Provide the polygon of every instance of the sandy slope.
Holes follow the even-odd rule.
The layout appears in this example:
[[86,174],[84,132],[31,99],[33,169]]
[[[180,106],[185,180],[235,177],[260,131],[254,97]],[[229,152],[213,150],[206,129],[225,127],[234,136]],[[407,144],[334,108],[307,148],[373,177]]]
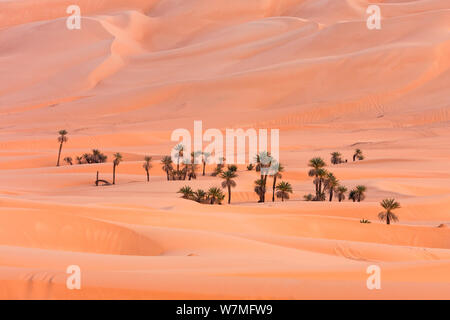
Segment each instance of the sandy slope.
[[[363,0],[128,0],[91,1],[23,0],[1,0],[0,11],[0,298],[54,299],[67,298],[375,298],[450,298],[450,110],[448,89],[450,82],[450,5],[447,0],[379,1],[383,17],[381,31],[368,31],[364,12],[371,1]],[[167,182],[157,161],[171,149],[170,134],[176,128],[193,129],[193,120],[203,120],[204,128],[254,127],[280,128],[281,160],[287,169],[282,178],[292,183],[295,193],[290,202],[257,204],[252,188],[257,175],[240,168],[232,206],[207,206],[180,199],[176,192],[186,181]],[[368,160],[356,163],[350,162],[329,168],[348,188],[363,183],[369,188],[365,203],[341,202],[314,203],[301,201],[304,194],[314,191],[306,164],[314,155],[329,159],[330,152],[340,150],[349,161],[355,148],[362,148]],[[125,161],[119,166],[117,186],[94,188],[93,183],[97,169],[106,180],[111,178],[112,164],[55,167],[57,147],[56,132],[63,127],[69,131],[69,142],[64,146],[63,157],[78,155],[97,147],[109,155],[121,151]],[[394,196],[402,205],[399,224],[387,226],[377,222],[380,199]],[[79,3],[83,15],[81,31],[70,31],[65,28],[67,4]],[[382,290],[372,291],[366,288],[366,267],[375,263],[382,268]],[[75,264],[82,268],[82,291],[66,290],[66,267]],[[145,153],[155,158],[150,183],[146,183],[141,161]],[[207,175],[189,183],[194,189],[220,184],[219,179]],[[359,224],[361,218],[372,220],[372,224]]]

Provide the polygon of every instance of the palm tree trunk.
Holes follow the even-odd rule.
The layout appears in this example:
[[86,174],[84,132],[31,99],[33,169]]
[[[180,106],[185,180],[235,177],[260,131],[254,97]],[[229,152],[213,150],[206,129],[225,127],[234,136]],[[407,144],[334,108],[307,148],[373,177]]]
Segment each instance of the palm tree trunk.
[[331,189],[330,192],[330,196],[329,200],[331,203],[333,196],[333,189]]
[[150,171],[146,170],[147,176],[147,182],[149,182],[149,177],[150,179],[149,175],[149,172]]
[[390,216],[388,211],[386,214],[386,219],[387,225],[390,225]]
[[275,199],[275,190],[276,186],[277,174],[275,174],[273,180],[273,191],[272,200],[274,203]]
[[97,171],[96,178],[96,186],[98,186],[99,180],[98,182],[99,178],[99,171]]
[[205,176],[205,174],[206,162],[204,162],[203,165],[203,176]]
[[115,183],[115,174],[116,166],[114,163],[113,168],[113,186]]
[[60,159],[63,143],[62,141],[60,144],[60,145],[59,149],[57,162],[57,166],[60,166]]
[[169,172],[170,171],[166,170],[167,180],[167,181],[171,180],[169,178]]

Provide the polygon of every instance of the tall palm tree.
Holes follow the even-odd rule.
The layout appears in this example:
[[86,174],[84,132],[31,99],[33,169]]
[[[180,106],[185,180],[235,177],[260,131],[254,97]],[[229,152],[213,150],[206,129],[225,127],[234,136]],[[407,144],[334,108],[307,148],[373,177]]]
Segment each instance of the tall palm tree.
[[231,202],[231,188],[236,186],[236,182],[233,179],[237,177],[237,175],[235,171],[228,170],[228,171],[222,173],[220,177],[225,180],[222,183],[222,188],[228,188],[228,204],[232,203]]
[[60,166],[60,158],[63,145],[65,143],[68,141],[67,134],[69,133],[65,130],[60,130],[59,133],[58,141],[60,144],[59,149],[57,162],[57,166]]
[[400,203],[396,202],[395,199],[385,199],[379,204],[386,210],[384,211],[379,213],[378,216],[381,221],[386,221],[387,226],[388,225],[392,222],[390,221],[396,222],[399,220],[397,216],[392,212],[393,210],[401,208]]
[[198,165],[194,163],[191,163],[186,166],[187,171],[187,175],[189,179],[189,180],[198,178],[196,173]]
[[354,154],[353,157],[353,161],[359,160],[363,160],[364,158],[362,151],[360,149],[356,149]]
[[260,202],[265,202],[265,190],[267,190],[267,179],[269,175],[271,166],[274,161],[274,160],[269,152],[265,151],[261,152],[257,155],[257,159],[259,162],[258,164],[260,168],[261,181],[262,179],[264,186],[264,193],[261,193],[261,197]]
[[161,162],[163,165],[162,169],[166,172],[168,182],[170,179],[169,173],[173,171],[173,162],[171,157],[169,156],[164,156],[161,161]]
[[335,177],[333,173],[328,173],[327,177],[326,177],[324,185],[324,189],[329,191],[329,201],[331,202],[333,198],[333,195],[339,185],[339,180]]
[[341,153],[337,152],[333,152],[332,154],[331,152],[331,163],[334,164],[338,164],[342,163]]
[[183,157],[184,147],[182,144],[179,144],[174,148],[176,152],[177,151],[176,155],[177,159],[177,172],[179,172],[180,159],[184,158]]
[[224,195],[220,188],[215,187],[211,187],[208,191],[208,198],[210,199],[210,203],[213,204],[217,201],[218,204],[220,204],[221,200],[223,200],[224,196]]
[[122,155],[120,153],[116,153],[112,156],[114,156],[113,165],[113,185],[115,184],[115,180],[116,168],[121,162],[123,159]]
[[293,193],[292,187],[289,182],[286,182],[282,181],[276,186],[277,192],[277,198],[281,198],[283,202],[284,200],[285,199],[289,199],[289,193]]
[[194,193],[190,186],[185,186],[181,188],[180,189],[177,193],[180,193],[184,195],[182,197],[185,199],[191,199],[194,195]]
[[73,162],[72,157],[66,157],[65,156],[64,161],[70,165],[73,165]]
[[203,152],[202,155],[203,155],[202,159],[203,169],[203,176],[205,176],[206,170],[206,164],[208,163],[209,159],[209,158],[211,155],[211,153],[207,152]]
[[143,167],[146,172],[147,178],[147,182],[151,181],[150,180],[149,170],[152,168],[152,163],[151,165],[152,157],[150,156],[145,156],[144,159],[145,163],[144,161]]
[[325,181],[329,173],[326,169],[322,168],[319,168],[316,173],[317,177],[315,180],[315,184],[316,182],[318,186],[318,193],[316,197],[316,201],[324,201],[325,199],[325,190],[321,188],[323,187],[325,183]]
[[345,200],[345,193],[346,193],[348,189],[344,186],[339,185],[336,190],[339,202],[342,202],[340,201]]
[[308,164],[309,167],[311,167],[310,171],[308,173],[309,176],[315,178],[314,181],[316,192],[316,196],[317,200],[319,199],[321,192],[321,191],[319,187],[319,182],[322,180],[318,177],[320,176],[324,176],[324,169],[323,169],[326,165],[325,161],[321,158],[320,157],[316,157],[316,158],[311,159]]
[[276,184],[277,178],[282,178],[282,176],[281,172],[285,171],[284,170],[284,167],[279,163],[274,163],[276,164],[272,166],[273,170],[273,189],[272,200],[274,203],[275,199],[275,194]]
[[263,179],[259,179],[254,182],[255,186],[254,187],[255,194],[256,192],[260,199],[258,202],[263,202],[263,195],[264,195],[266,191],[264,181]]

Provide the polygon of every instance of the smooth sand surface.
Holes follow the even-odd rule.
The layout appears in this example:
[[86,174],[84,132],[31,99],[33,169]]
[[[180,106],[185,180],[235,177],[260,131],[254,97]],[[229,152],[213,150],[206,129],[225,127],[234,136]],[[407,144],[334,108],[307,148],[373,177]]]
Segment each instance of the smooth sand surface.
[[[378,1],[382,11],[382,30],[367,30],[365,9],[375,0],[112,0],[108,1],[70,0],[1,0],[0,11],[0,299],[204,299],[227,298],[252,299],[450,299],[450,4],[448,0]],[[258,204],[252,185],[259,175],[240,166],[232,205],[210,206],[181,199],[176,192],[187,183],[194,189],[220,185],[220,179],[209,175],[214,167],[208,166],[208,175],[193,181],[167,181],[158,160],[170,152],[172,130],[179,128],[193,129],[193,120],[202,120],[204,128],[280,128],[281,161],[286,168],[282,178],[292,184],[295,193],[288,202]],[[368,189],[365,202],[304,202],[303,196],[314,191],[306,162],[317,155],[329,161],[332,151],[340,151],[349,162],[328,167],[348,189],[363,183]],[[112,163],[55,167],[58,148],[57,131],[66,128],[70,140],[63,146],[62,157],[75,157],[96,147],[111,157],[117,151],[125,156],[117,171],[116,186],[94,187],[95,173],[100,170],[101,178],[111,180]],[[378,221],[379,201],[392,196],[403,205],[397,212],[401,222],[388,226]],[[79,3],[82,11],[82,29],[70,31],[66,28],[66,6]],[[66,289],[66,267],[78,264],[82,273],[82,290]],[[381,266],[381,290],[369,290],[366,285],[368,265]],[[144,154],[154,156],[149,184],[142,166]],[[367,160],[352,163],[351,158],[355,148],[362,148]],[[362,218],[371,220],[372,224],[360,224]]]

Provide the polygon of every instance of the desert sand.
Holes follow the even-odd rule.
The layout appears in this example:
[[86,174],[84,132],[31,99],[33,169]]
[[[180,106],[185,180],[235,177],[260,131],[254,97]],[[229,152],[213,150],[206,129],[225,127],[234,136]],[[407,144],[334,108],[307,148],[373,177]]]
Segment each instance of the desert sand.
[[[450,4],[448,0],[232,0],[112,0],[108,1],[70,0],[0,0],[0,299],[450,299]],[[177,127],[192,130],[194,120],[202,120],[205,128],[280,128],[280,160],[286,168],[282,179],[291,183],[295,192],[289,201],[259,204],[252,185],[259,175],[240,165],[232,205],[212,206],[181,199],[177,190],[188,183],[194,189],[220,185],[220,179],[209,175],[190,181],[167,181],[159,161],[174,145],[169,136]],[[328,167],[345,186],[367,185],[367,198],[362,202],[303,202],[303,196],[315,190],[306,165],[312,157],[322,157],[328,162],[332,151],[340,151],[349,162]],[[109,156],[108,163],[55,167],[58,149],[57,132],[66,128],[69,140],[64,145],[61,157],[75,157],[96,147]],[[401,221],[388,226],[377,219],[380,200],[394,197],[403,207],[395,212]],[[111,181],[112,169],[111,157],[117,151],[125,156],[117,171],[117,185],[95,188],[95,171]],[[81,30],[66,29],[66,7],[78,3],[82,12]],[[381,7],[382,30],[368,30],[366,8],[375,2]],[[68,265],[81,267],[82,290],[68,290],[66,284]],[[381,267],[381,290],[368,290],[366,268],[373,264]],[[148,184],[142,166],[144,155],[154,156]],[[350,161],[355,147],[364,150],[365,161]],[[359,219],[369,219],[372,224],[361,224]]]

